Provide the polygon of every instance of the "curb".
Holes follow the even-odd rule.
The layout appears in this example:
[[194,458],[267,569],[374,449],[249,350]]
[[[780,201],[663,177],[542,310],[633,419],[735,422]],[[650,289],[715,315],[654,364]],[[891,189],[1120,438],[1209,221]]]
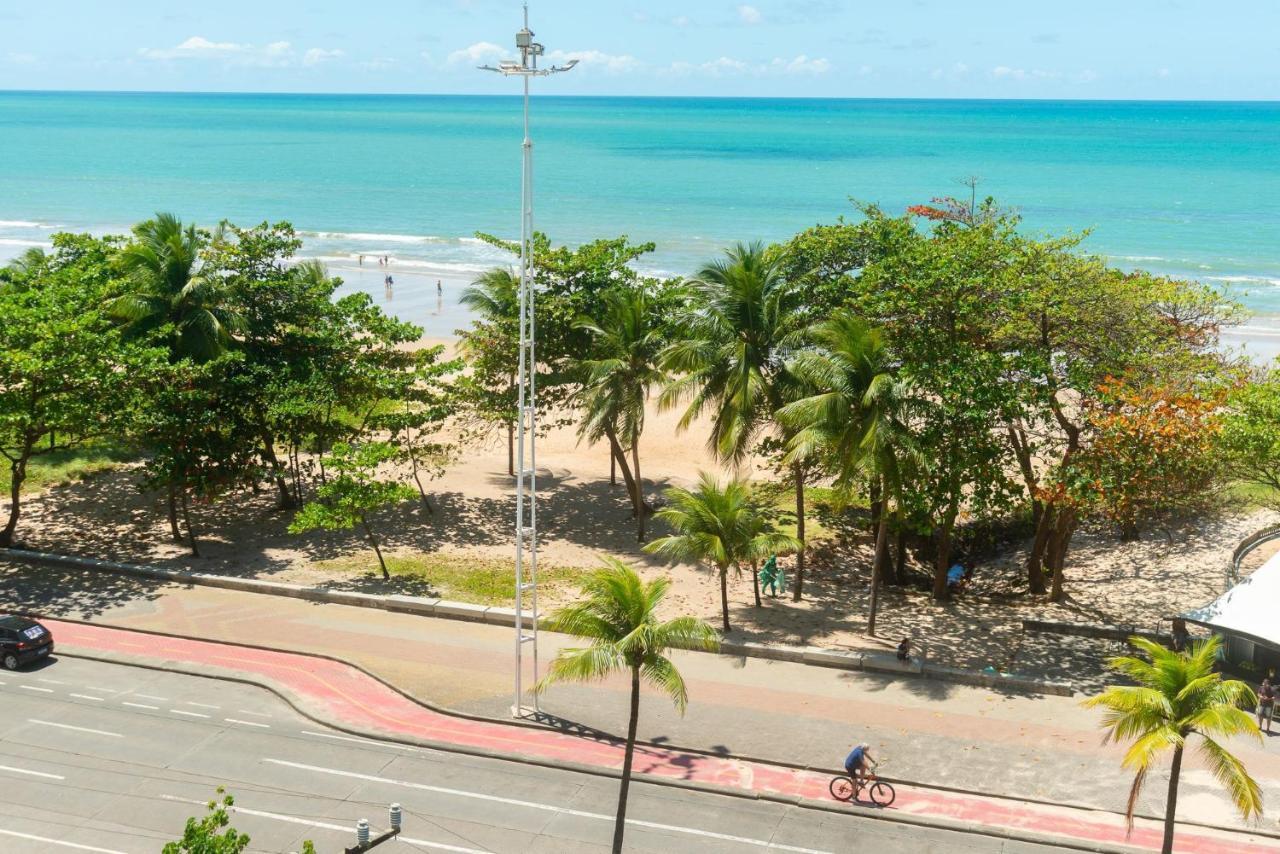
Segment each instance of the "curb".
[[[515,613],[513,609],[398,594],[378,595],[196,572],[188,570],[172,570],[87,558],[11,548],[0,550],[0,556],[30,563],[43,563],[110,572],[164,582],[207,586],[266,595],[276,595],[318,602],[348,605],[416,615],[510,627],[514,625]],[[719,654],[768,660],[777,660],[847,670],[859,670],[896,675],[914,675],[981,687],[1010,689],[1014,691],[1070,697],[1076,693],[1072,684],[1042,681],[1007,673],[989,673],[923,663],[917,658],[905,664],[898,661],[895,654],[864,651],[848,652],[817,647],[799,647],[740,641],[721,641]],[[530,628],[532,621],[525,617],[523,624]],[[688,651],[707,653],[700,647]]]
[[[408,739],[392,734],[376,734],[336,724],[305,710],[302,703],[274,684],[248,677],[201,672],[196,665],[183,666],[180,662],[166,662],[167,666],[127,660],[118,654],[69,653],[58,651],[66,656],[253,685],[273,693],[300,714],[318,724],[353,735],[494,759],[509,759],[527,764],[572,770],[599,776],[620,777],[620,773],[598,767],[493,753],[484,750],[421,739]],[[496,718],[453,710],[418,698],[358,664],[325,654],[229,641],[217,641],[151,629],[130,628],[50,615],[47,619],[104,629],[209,643],[326,660],[352,668],[409,701],[435,713],[464,720],[557,733],[555,728],[533,721],[515,718]],[[1115,811],[1034,798],[1014,796],[896,778],[884,777],[886,781],[925,790],[1115,815],[1123,814]],[[715,793],[800,805],[801,799],[762,794],[708,784],[641,775],[646,781],[695,789],[705,788]],[[841,774],[841,770],[731,753],[727,758],[760,765],[833,775]],[[1243,833],[1280,840],[1280,834],[1260,828],[1248,830],[1185,820],[1180,825],[1230,833]],[[725,754],[709,750],[637,739],[635,745],[717,758],[726,758]],[[1110,848],[1079,847],[1078,850],[1130,852],[1144,849],[1121,846]],[[818,801],[805,803],[811,808],[842,812],[841,807]],[[611,733],[595,730],[599,736],[620,744],[624,739]],[[1160,822],[1164,817],[1135,812],[1135,817]],[[46,618],[36,612],[21,612],[23,616],[39,619]],[[905,816],[897,820],[911,823],[912,817]],[[958,830],[968,826],[962,822],[956,822]]]
[[[1103,854],[1138,854],[1148,849],[1086,841],[1006,827],[991,827],[949,818],[898,813],[868,805],[856,812],[848,805],[797,797],[756,792],[725,786],[641,773],[631,775],[634,782],[749,800],[765,801],[806,809],[984,837],[1024,842],[1053,848]],[[620,779],[621,771],[562,760],[548,760],[425,739],[359,729],[331,722],[310,711],[291,693],[264,679],[201,671],[200,667],[173,661],[145,663],[117,654],[58,651],[61,656],[250,685],[270,692],[303,717],[319,725],[350,735],[383,742],[487,759],[584,774],[603,778]],[[1218,832],[1254,833],[1213,827]],[[492,722],[520,725],[515,722]]]

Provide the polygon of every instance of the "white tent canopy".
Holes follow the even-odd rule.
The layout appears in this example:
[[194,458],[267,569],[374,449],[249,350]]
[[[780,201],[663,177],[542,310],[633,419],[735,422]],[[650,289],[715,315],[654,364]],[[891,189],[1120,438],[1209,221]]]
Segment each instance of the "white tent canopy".
[[1280,650],[1280,553],[1278,553],[1251,574],[1210,604],[1183,614],[1184,619],[1222,632],[1240,636]]

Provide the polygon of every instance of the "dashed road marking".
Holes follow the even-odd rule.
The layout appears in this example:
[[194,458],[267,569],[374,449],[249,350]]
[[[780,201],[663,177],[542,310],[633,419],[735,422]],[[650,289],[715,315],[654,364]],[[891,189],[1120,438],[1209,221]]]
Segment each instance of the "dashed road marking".
[[2,835],[59,846],[72,849],[91,852],[98,852],[98,854],[127,854],[126,852],[76,843],[63,840],[39,836],[6,829],[0,828],[0,835]]
[[24,685],[20,685],[19,688],[23,690],[46,693],[54,693],[54,689],[45,688],[36,686]]
[[14,773],[29,775],[44,778],[59,780],[65,780],[65,776],[19,768],[4,765],[0,765],[0,771],[6,771]]
[[68,695],[74,698],[98,702],[104,702],[104,698],[78,693],[71,693]]
[[259,728],[270,728],[270,725],[237,719],[231,718],[224,718],[224,721],[237,724]]
[[145,694],[141,693],[135,693],[134,696],[145,699],[148,699],[160,702],[168,702],[167,698],[158,696]]
[[136,708],[151,710],[157,710],[160,708],[153,705],[137,703],[122,700],[121,705]]
[[42,682],[49,684],[53,684],[62,685],[67,683],[58,680],[42,677],[37,677],[36,680]]
[[303,730],[302,734],[311,736],[357,743],[403,750],[409,752],[423,752],[418,748],[391,742],[386,742],[369,739]]
[[271,715],[253,711],[240,709],[235,711],[239,714],[243,714],[251,716],[266,718],[271,718]]
[[217,710],[221,708],[220,706],[190,701],[185,701],[183,705],[188,705],[201,708],[205,708]]
[[210,718],[210,715],[202,713],[195,712],[177,709],[170,709],[169,712],[179,715],[198,718],[206,719]]
[[28,722],[45,726],[111,737],[124,738],[122,734],[113,732],[71,725],[38,719],[27,719]]

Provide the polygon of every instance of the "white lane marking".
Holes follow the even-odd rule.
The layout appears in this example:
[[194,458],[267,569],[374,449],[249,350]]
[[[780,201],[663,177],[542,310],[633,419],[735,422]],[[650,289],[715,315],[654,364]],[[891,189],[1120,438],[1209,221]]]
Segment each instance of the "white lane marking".
[[124,738],[122,734],[118,733],[88,728],[37,719],[26,719],[31,723],[51,727],[117,738]]
[[160,708],[153,705],[122,701],[121,705],[136,708],[151,710],[157,710]]
[[4,771],[35,776],[45,778],[59,780],[65,780],[64,776],[60,775],[23,769],[4,765],[0,765],[0,771]]
[[99,692],[110,693],[117,693],[118,689],[111,688],[107,688],[88,685],[90,686],[83,686],[88,690]]
[[145,694],[141,693],[135,693],[134,696],[144,699],[149,699],[154,701],[163,702],[168,702],[167,698],[158,696]]
[[108,849],[29,834],[0,828],[0,834],[27,840],[50,844],[83,851],[96,852],[100,854],[128,854],[114,849]]
[[391,742],[385,742],[369,739],[303,730],[300,732],[305,735],[383,747],[402,750],[409,752],[423,752],[418,748]]
[[201,708],[213,709],[216,710],[221,708],[220,706],[190,701],[185,701],[183,705],[188,705]]
[[201,713],[176,709],[170,709],[169,712],[174,714],[191,717],[206,719],[210,718],[210,715]]
[[[337,769],[331,769],[283,760],[264,758],[264,762],[302,770],[452,795],[552,812],[565,815],[609,821],[614,821],[617,816],[590,812],[547,804],[399,780]],[[801,854],[833,854],[825,851],[679,826],[628,818],[625,822],[638,826],[722,840],[774,850],[797,852]]]
[[20,685],[19,688],[23,690],[46,693],[54,693],[53,689],[27,685]]
[[70,693],[69,696],[75,698],[92,701],[100,702],[104,702],[103,698],[84,694],[74,693]]
[[273,717],[271,715],[253,711],[240,709],[242,710],[236,710],[237,713],[256,717],[269,718]]
[[37,677],[36,680],[42,682],[49,684],[53,684],[62,685],[67,683],[58,680],[42,677]]
[[224,718],[224,721],[258,728],[270,728],[271,725],[230,718]]
[[[258,817],[267,818],[308,827],[350,833],[351,829],[350,825],[339,825],[268,812],[250,809],[240,806],[232,806],[228,811]],[[396,837],[399,842],[418,847],[453,852],[460,854],[489,854],[481,850],[439,843],[403,836]],[[160,795],[162,799],[202,806],[204,802],[167,795]]]

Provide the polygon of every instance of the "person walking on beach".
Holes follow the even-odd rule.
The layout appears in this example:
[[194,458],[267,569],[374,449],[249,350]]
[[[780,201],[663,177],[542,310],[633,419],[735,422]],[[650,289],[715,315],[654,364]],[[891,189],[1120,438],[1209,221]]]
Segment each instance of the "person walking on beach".
[[1264,678],[1259,688],[1257,712],[1258,728],[1262,730],[1265,722],[1265,730],[1267,734],[1271,734],[1271,726],[1276,698],[1276,690],[1269,676]]
[[358,256],[358,262],[360,266],[363,266],[364,257],[362,254]]
[[442,296],[442,292],[443,293],[441,280],[437,280],[437,292],[438,296]]

